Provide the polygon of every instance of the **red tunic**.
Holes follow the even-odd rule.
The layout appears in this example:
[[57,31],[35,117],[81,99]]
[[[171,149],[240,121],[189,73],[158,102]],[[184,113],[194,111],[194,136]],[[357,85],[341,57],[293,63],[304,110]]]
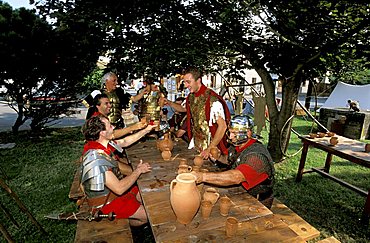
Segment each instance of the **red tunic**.
[[[119,196],[109,203],[103,206],[100,210],[105,214],[112,212],[116,213],[116,218],[128,218],[134,214],[138,209],[141,205],[139,201],[137,200],[136,196],[139,190],[137,186],[132,186],[128,191],[123,194]],[[93,149],[98,149],[103,151],[110,156],[114,156],[113,153],[115,149],[111,146],[106,147],[98,142],[94,141],[88,141],[84,147],[83,154],[85,154],[88,150]]]
[[[226,103],[221,96],[216,93],[212,90],[210,90],[210,94],[206,101],[205,109],[205,113],[207,122],[209,122],[210,118],[210,111],[211,107],[210,104],[210,100],[211,96],[217,97],[218,101],[222,104],[224,110],[225,116],[226,126],[229,122],[231,117]],[[191,126],[191,116],[189,100],[189,95],[186,100],[187,118],[188,116],[187,122],[187,126],[189,139],[190,141],[192,137]],[[227,139],[226,134],[225,134],[218,145],[217,146],[224,155],[228,154],[227,143]],[[204,94],[208,88],[204,85],[202,84],[199,91],[194,94],[196,98],[197,97]],[[217,123],[216,123],[212,125],[214,126],[210,126],[209,129],[211,133],[212,138],[213,138],[216,132],[218,127]]]

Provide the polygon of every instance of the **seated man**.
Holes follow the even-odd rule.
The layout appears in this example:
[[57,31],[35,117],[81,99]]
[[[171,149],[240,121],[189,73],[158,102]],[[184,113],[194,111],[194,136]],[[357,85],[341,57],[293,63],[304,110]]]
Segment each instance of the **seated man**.
[[271,208],[273,200],[274,168],[273,161],[267,149],[262,144],[252,137],[253,121],[247,116],[236,116],[230,121],[229,132],[229,142],[233,145],[229,149],[228,158],[220,157],[218,161],[227,164],[230,169],[222,172],[191,172],[197,176],[197,182],[200,183],[202,182],[222,186],[238,185],[240,184],[253,196],[263,203],[266,207]]
[[[89,205],[93,211],[100,210],[105,214],[114,212],[117,218],[128,218],[132,226],[139,226],[147,222],[147,218],[145,210],[141,204],[141,200],[137,186],[133,185],[142,173],[146,173],[151,171],[151,166],[147,163],[140,162],[136,169],[132,173],[125,177],[120,172],[118,168],[117,162],[112,152],[114,148],[108,144],[111,141],[113,133],[113,127],[105,116],[95,116],[86,121],[82,129],[82,131],[87,142],[84,147],[82,164],[81,169],[81,183]],[[129,141],[123,139],[118,140],[114,143],[116,147],[128,146],[150,131],[155,126],[148,126],[148,127],[136,133],[137,136]]]
[[[88,119],[93,116],[96,116],[101,114],[106,117],[108,117],[111,108],[111,104],[107,95],[105,94],[98,94],[94,97],[93,102],[92,110],[91,114],[88,114],[86,119]],[[140,129],[144,128],[147,124],[142,122],[137,122],[137,123],[131,126],[122,128],[115,129],[113,135],[114,138],[119,138]]]

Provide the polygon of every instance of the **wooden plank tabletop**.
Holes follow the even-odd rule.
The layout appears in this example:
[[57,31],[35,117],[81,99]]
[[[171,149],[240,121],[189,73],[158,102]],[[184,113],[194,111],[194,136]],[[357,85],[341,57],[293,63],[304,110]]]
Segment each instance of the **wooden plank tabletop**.
[[309,138],[307,134],[307,136],[302,136],[300,137],[303,142],[315,147],[322,149],[328,152],[353,162],[364,166],[370,168],[370,153],[365,152],[365,147],[366,143],[365,143],[345,137],[337,135],[338,139],[338,144],[334,146],[329,143],[330,137],[316,138]]
[[[156,147],[155,141],[145,141],[147,142],[137,144],[127,149],[127,154],[131,162],[135,167],[141,158],[145,162],[149,162],[152,166],[152,172],[141,175],[137,182],[143,200],[156,242],[225,242],[305,242],[305,240],[277,215],[273,215],[273,213],[256,199],[248,194],[240,186],[230,187],[216,187],[221,197],[227,195],[231,200],[233,205],[228,215],[235,217],[239,220],[239,225],[237,235],[231,238],[227,238],[225,232],[225,227],[226,217],[220,215],[219,208],[219,201],[214,205],[209,219],[203,220],[199,210],[190,224],[184,225],[177,222],[176,217],[172,209],[170,201],[170,184],[177,174],[177,168],[179,164],[179,159],[186,158],[189,165],[193,165],[193,159],[196,151],[187,149],[185,142],[179,141],[175,143],[172,155],[173,160],[168,161],[164,161]],[[206,162],[203,166],[210,170],[217,170],[211,162]],[[209,185],[199,186],[201,196],[205,190]]]

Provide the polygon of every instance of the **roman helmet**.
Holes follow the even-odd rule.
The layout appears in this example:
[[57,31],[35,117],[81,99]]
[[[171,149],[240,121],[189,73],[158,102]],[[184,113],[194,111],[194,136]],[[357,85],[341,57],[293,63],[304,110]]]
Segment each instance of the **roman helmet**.
[[[233,117],[232,117],[230,121],[229,130],[233,130],[236,138],[236,142],[231,142],[230,138],[228,143],[231,143],[235,145],[239,145],[245,142],[250,138],[253,131],[254,124],[252,118],[246,115],[237,115]],[[251,132],[248,137],[248,131],[252,131]]]

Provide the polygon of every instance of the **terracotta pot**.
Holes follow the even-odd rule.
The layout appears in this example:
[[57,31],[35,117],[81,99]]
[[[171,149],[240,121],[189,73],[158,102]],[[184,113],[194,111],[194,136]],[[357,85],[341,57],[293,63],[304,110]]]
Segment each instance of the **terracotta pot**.
[[216,191],[218,190],[212,187],[208,188],[207,188],[203,195],[203,199],[207,201],[209,201],[214,205],[217,201],[220,196],[220,194]]
[[188,173],[184,173],[179,175],[170,183],[170,200],[172,208],[177,218],[177,221],[182,224],[189,224],[193,218],[196,214],[200,206],[201,197],[199,192],[195,183],[196,179],[195,175]]
[[334,145],[338,144],[338,137],[331,137],[329,141],[331,145],[336,146]]
[[187,165],[187,159],[180,159],[179,164],[180,165]]
[[317,135],[317,137],[322,138],[326,136],[326,133],[320,132],[318,132]]
[[194,159],[194,165],[201,167],[202,166],[204,162],[202,157],[198,155],[196,155]]
[[210,152],[213,158],[218,159],[220,155],[220,150],[217,148],[212,148],[211,147]]
[[327,132],[327,136],[332,137],[336,135],[334,132]]
[[165,133],[164,136],[165,137],[161,140],[157,141],[157,147],[158,147],[160,151],[164,151],[167,150],[172,151],[173,147],[173,142],[169,135],[169,133]]
[[370,151],[370,144],[366,144],[365,147],[365,152],[369,153]]
[[312,138],[312,139],[317,137],[317,134],[313,133],[309,133],[309,137]]
[[167,150],[163,151],[161,154],[162,158],[166,161],[169,161],[170,160],[172,155],[171,151]]

